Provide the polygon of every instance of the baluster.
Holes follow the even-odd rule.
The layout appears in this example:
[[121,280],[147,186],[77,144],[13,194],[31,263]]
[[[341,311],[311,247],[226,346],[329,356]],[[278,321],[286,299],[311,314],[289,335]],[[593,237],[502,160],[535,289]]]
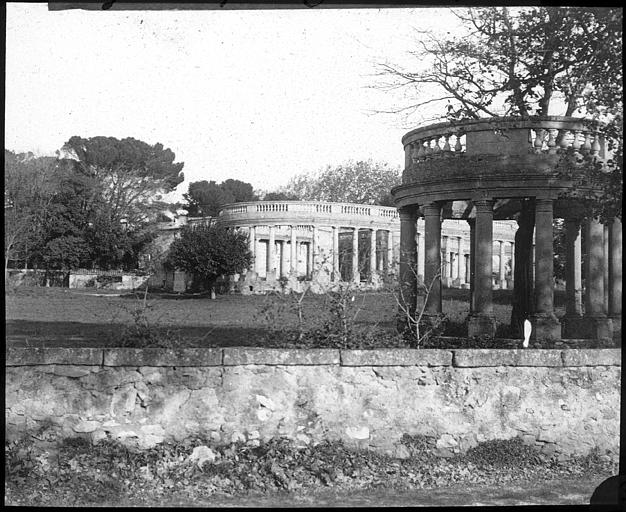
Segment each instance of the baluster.
[[434,145],[432,153],[435,155],[437,155],[441,152],[441,148],[439,144],[439,138],[434,138],[433,141]]
[[572,144],[572,148],[573,148],[575,152],[579,152],[581,145],[580,140],[580,136],[582,132],[581,130],[575,130],[574,133],[574,138]]
[[556,152],[556,141],[554,133],[554,130],[550,129],[548,129],[548,139],[547,143],[548,151],[549,154],[555,154]]
[[591,154],[596,157],[599,153],[601,148],[599,140],[600,136],[599,132],[595,132],[594,135],[594,139],[593,143],[591,147]]
[[431,141],[427,140],[425,142],[425,154],[426,156],[430,156],[432,154],[433,150],[430,144],[431,144]]
[[544,131],[543,129],[537,129],[536,131],[536,135],[535,140],[533,145],[535,153],[540,153],[543,145]]
[[422,140],[417,143],[417,159],[422,159],[425,155],[425,151]]
[[589,154],[591,150],[591,136],[590,132],[586,131],[584,135],[585,139],[584,138],[584,143],[582,149],[584,154]]
[[445,142],[443,148],[443,152],[448,153],[451,151],[451,147],[449,141],[451,134],[446,134],[444,137]]
[[461,140],[461,133],[459,132],[455,134],[456,140],[455,146],[454,147],[454,151],[457,153],[461,153],[462,149]]
[[568,139],[571,133],[571,131],[563,129],[559,133],[560,137],[559,152],[563,152],[567,149],[569,144]]

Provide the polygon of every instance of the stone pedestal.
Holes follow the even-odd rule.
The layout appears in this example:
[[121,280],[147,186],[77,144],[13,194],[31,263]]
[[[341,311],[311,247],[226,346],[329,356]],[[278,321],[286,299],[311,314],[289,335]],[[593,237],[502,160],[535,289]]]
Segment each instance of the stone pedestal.
[[530,316],[530,321],[532,325],[531,340],[557,340],[562,338],[561,330],[561,325],[557,317],[552,313],[536,313]]
[[[571,336],[563,336],[564,338],[585,339],[608,340],[612,340],[613,336],[613,321],[605,316],[592,317],[594,316],[585,316],[584,318],[578,319],[572,319],[567,321],[568,327],[568,334]],[[570,332],[574,327],[576,328],[575,332]]]
[[468,329],[468,337],[481,336],[487,336],[494,337],[496,330],[496,323],[495,319],[492,315],[484,314],[474,313],[469,316]]

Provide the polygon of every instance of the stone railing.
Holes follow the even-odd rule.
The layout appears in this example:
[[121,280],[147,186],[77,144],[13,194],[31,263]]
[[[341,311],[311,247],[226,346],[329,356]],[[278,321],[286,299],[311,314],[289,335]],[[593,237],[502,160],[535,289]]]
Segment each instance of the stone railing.
[[5,391],[6,438],[14,438],[53,428],[61,436],[89,436],[93,442],[108,438],[150,447],[169,438],[182,439],[204,433],[224,444],[239,439],[268,439],[287,436],[302,446],[331,438],[402,456],[402,435],[428,435],[442,456],[465,450],[483,441],[519,437],[547,454],[586,454],[595,447],[618,454],[619,442],[620,349],[581,350],[575,349],[554,350],[510,349],[484,350],[434,350],[388,349],[373,350],[232,348],[146,349],[114,348],[8,348],[6,352]]
[[490,154],[502,155],[523,154],[558,154],[572,147],[580,156],[588,155],[605,158],[605,142],[599,131],[599,123],[571,117],[547,116],[543,117],[522,118],[510,117],[482,119],[452,123],[440,123],[416,129],[406,134],[402,140],[405,150],[405,167],[409,168],[421,161],[436,158],[453,158],[465,154],[469,155]]
[[339,203],[304,201],[258,201],[225,205],[219,213],[219,222],[242,221],[259,221],[268,216],[296,220],[300,218],[316,218],[329,220],[333,218],[340,220],[349,219],[366,224],[371,221],[388,222],[398,218],[397,208],[374,205],[368,205],[348,203]]

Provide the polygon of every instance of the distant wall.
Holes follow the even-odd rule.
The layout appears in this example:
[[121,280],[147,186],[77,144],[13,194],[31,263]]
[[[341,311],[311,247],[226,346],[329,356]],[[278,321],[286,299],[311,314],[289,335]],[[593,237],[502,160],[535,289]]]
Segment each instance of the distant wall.
[[129,349],[8,348],[6,374],[6,436],[15,437],[47,427],[64,436],[90,436],[95,442],[107,436],[146,447],[170,438],[181,439],[190,434],[205,433],[217,441],[285,436],[305,445],[327,438],[402,456],[399,440],[404,433],[428,435],[441,456],[464,450],[482,441],[522,436],[527,443],[537,445],[544,453],[585,454],[594,447],[617,454],[619,445],[620,349],[574,350],[342,350],[322,349],[300,350],[231,348],[217,349]]

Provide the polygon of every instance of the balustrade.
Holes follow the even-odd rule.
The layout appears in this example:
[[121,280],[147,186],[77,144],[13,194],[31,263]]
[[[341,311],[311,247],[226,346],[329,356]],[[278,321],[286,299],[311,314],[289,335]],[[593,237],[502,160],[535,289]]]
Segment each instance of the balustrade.
[[[520,151],[519,140],[527,140],[527,153],[542,154],[560,154],[572,148],[579,157],[589,156],[599,158],[605,158],[605,142],[598,129],[599,123],[566,117],[549,116],[544,118],[532,118],[520,120],[519,118],[501,118],[474,120],[456,124],[442,123],[414,130],[406,135],[403,139],[406,155],[405,163],[410,167],[418,162],[436,158],[445,158],[458,157],[470,151],[475,154],[481,152],[481,147],[493,144],[500,150],[509,143],[516,151]],[[513,135],[515,131],[522,131],[528,134]]]

